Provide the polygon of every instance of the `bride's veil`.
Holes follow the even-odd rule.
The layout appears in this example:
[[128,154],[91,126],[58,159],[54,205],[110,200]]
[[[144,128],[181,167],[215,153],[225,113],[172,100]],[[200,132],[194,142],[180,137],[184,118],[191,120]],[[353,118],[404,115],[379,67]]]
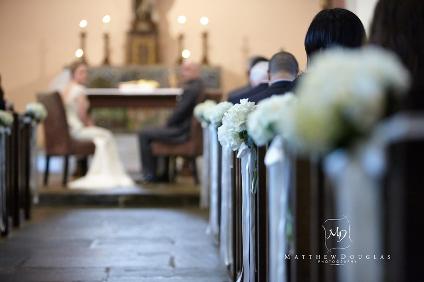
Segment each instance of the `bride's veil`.
[[70,68],[64,68],[61,73],[57,74],[49,84],[48,89],[50,91],[57,91],[60,93],[62,93],[71,80],[71,73],[69,69]]

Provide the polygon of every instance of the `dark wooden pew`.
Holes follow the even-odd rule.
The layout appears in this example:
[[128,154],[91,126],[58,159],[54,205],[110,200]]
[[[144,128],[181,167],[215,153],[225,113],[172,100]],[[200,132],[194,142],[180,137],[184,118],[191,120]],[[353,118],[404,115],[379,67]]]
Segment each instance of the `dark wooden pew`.
[[1,127],[0,132],[0,198],[1,200],[0,205],[1,209],[0,212],[1,216],[0,221],[0,225],[4,228],[1,230],[1,236],[7,236],[9,232],[9,219],[8,204],[7,181],[8,175],[7,156],[6,158],[8,148],[7,145],[10,134],[10,130]]
[[384,218],[384,255],[390,255],[391,259],[384,264],[384,281],[393,282],[422,281],[422,256],[424,249],[422,242],[422,229],[424,225],[422,217],[423,212],[424,186],[424,176],[422,163],[424,159],[424,139],[411,139],[409,140],[400,140],[390,145],[387,149],[387,162],[388,166],[383,183],[383,210],[385,211]]
[[233,281],[236,281],[242,271],[242,253],[243,249],[242,242],[242,198],[241,175],[241,164],[240,159],[237,158],[237,153],[233,151],[233,175],[232,179],[234,188],[233,191],[233,256],[234,254],[233,263]]
[[268,246],[268,232],[269,228],[268,225],[269,219],[268,215],[267,192],[267,172],[266,167],[264,162],[267,148],[265,147],[258,147],[257,150],[257,167],[258,183],[256,198],[256,258],[257,274],[256,281],[268,281],[268,255],[269,251]]
[[31,177],[33,177],[32,168],[32,151],[35,145],[35,141],[34,136],[36,128],[36,122],[30,117],[13,112],[14,121],[10,129],[10,133],[5,136],[3,144],[4,148],[4,160],[3,178],[2,182],[4,186],[2,190],[4,194],[2,206],[3,210],[2,214],[3,216],[2,221],[5,227],[2,233],[3,236],[7,236],[10,231],[10,219],[14,227],[20,227],[23,218],[27,220],[31,218],[32,195],[31,186]]

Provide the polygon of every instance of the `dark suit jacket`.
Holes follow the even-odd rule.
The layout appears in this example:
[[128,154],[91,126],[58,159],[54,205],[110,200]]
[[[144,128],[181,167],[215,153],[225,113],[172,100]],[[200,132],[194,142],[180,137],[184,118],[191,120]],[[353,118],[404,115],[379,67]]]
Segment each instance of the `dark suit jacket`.
[[259,93],[267,89],[268,87],[268,83],[262,83],[252,88],[251,89],[239,94],[228,100],[234,104],[240,103],[240,100],[243,99],[247,99],[251,100],[250,98]]
[[248,91],[252,88],[250,84],[248,84],[244,86],[233,90],[228,93],[228,101],[230,102],[235,100],[233,99],[237,99],[237,95],[238,96],[243,93]]
[[263,91],[258,93],[250,98],[249,101],[251,101],[257,103],[260,101],[270,97],[274,95],[282,95],[286,93],[291,91],[295,85],[293,81],[277,81],[269,86],[266,90]]
[[4,93],[2,88],[0,85],[0,110],[5,110],[6,104],[4,98]]
[[178,133],[180,133],[176,135],[188,135],[190,129],[191,121],[193,115],[193,111],[199,97],[203,93],[204,89],[202,81],[199,79],[187,81],[183,87],[183,92],[173,112],[166,122],[166,127],[171,128],[177,128]]

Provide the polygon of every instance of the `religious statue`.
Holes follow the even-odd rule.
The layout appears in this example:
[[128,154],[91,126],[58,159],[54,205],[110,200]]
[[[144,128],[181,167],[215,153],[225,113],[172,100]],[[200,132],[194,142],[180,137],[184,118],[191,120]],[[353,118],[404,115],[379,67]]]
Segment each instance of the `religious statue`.
[[158,15],[155,9],[156,0],[134,0],[133,4],[134,14],[134,18],[132,23],[132,27],[128,34],[127,59],[127,64],[138,64],[142,65],[155,64],[159,63],[158,48],[158,26],[157,28]]
[[158,16],[155,10],[155,0],[136,0],[135,3],[135,9],[136,16],[140,21],[151,22],[151,21],[156,22],[158,21]]

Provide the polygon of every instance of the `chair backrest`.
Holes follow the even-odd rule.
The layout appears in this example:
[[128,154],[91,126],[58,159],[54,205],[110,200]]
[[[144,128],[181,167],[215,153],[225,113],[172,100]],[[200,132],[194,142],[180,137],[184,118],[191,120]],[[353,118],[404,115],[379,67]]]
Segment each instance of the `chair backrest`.
[[[200,122],[193,116],[191,121],[190,130],[190,143],[192,143],[192,153],[194,156],[198,156],[202,155],[203,151],[203,131]],[[206,92],[202,92],[197,98],[196,103],[197,104],[204,102],[207,99]]]
[[44,121],[44,137],[46,154],[53,155],[64,155],[70,153],[70,135],[64,105],[59,93],[57,91],[52,93],[46,93],[37,95],[37,99],[40,103],[44,105],[48,113],[47,117]]
[[191,126],[190,131],[191,136],[190,138],[193,145],[193,154],[194,156],[198,156],[202,155],[203,151],[203,133],[202,128],[199,122],[196,118],[193,117],[191,122]]

